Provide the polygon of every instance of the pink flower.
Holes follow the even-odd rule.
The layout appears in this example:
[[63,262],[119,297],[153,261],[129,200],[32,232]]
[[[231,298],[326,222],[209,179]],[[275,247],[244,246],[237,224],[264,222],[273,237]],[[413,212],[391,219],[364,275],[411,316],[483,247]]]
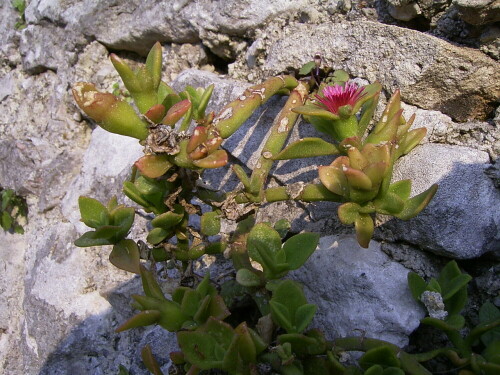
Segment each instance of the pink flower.
[[350,105],[352,107],[365,95],[364,91],[364,87],[358,87],[354,82],[348,82],[343,85],[328,86],[323,89],[323,96],[315,95],[315,97],[320,103],[316,104],[316,105],[325,109],[334,114],[338,114],[339,108],[346,105]]

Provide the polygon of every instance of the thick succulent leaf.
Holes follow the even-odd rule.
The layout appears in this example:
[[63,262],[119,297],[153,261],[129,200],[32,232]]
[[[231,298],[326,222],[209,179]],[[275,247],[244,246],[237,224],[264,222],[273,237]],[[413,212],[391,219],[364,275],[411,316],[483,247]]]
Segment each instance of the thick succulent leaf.
[[247,239],[247,247],[248,255],[254,260],[261,264],[265,268],[272,270],[274,270],[276,266],[276,255],[282,248],[281,238],[278,232],[268,225],[263,223],[259,223],[254,226],[250,232]]
[[187,99],[185,99],[175,104],[169,109],[168,109],[167,113],[164,118],[163,117],[162,123],[166,125],[175,125],[176,122],[186,114],[191,107],[191,102]]
[[189,153],[193,152],[196,148],[204,142],[205,142],[208,136],[208,131],[206,127],[204,126],[197,126],[193,131],[193,133],[186,147],[186,151]]
[[[165,111],[167,111],[174,105],[182,100],[181,97],[166,85],[164,85],[168,87],[168,89],[165,89],[165,95],[161,102],[161,104],[165,107]],[[169,88],[172,91],[168,91]],[[159,86],[162,87],[163,85]]]
[[416,301],[420,302],[420,298],[422,294],[427,288],[427,284],[422,277],[417,274],[413,272],[409,272],[407,277],[408,283],[412,296]]
[[161,315],[160,311],[154,310],[145,310],[135,315],[120,326],[114,332],[121,332],[130,329],[139,327],[146,326],[156,323],[159,319]]
[[380,346],[374,348],[367,351],[363,354],[359,360],[359,364],[363,369],[367,369],[371,367],[376,364],[378,364],[384,367],[400,367],[400,362],[393,350],[387,346]]
[[342,170],[336,167],[332,166],[318,166],[319,177],[322,184],[330,191],[336,194],[343,196],[347,196],[349,191],[347,179]]
[[127,207],[119,206],[110,212],[111,220],[114,226],[118,226],[120,228],[115,231],[114,238],[120,240],[124,238],[128,233],[133,223],[135,215],[135,210],[131,207]]
[[363,87],[363,92],[364,94],[362,98],[357,101],[352,110],[352,113],[357,113],[360,109],[363,104],[373,98],[381,92],[382,86],[379,82],[375,82],[372,84],[370,84]]
[[164,296],[161,288],[152,272],[142,265],[140,265],[140,272],[143,289],[146,295],[147,296],[155,298],[161,301],[167,301]]
[[349,186],[357,189],[364,190],[371,190],[373,186],[371,181],[369,177],[363,172],[359,170],[351,168],[343,168],[343,172],[346,177],[348,181]]
[[288,309],[286,306],[279,302],[274,300],[270,300],[269,304],[271,311],[271,315],[275,323],[284,329],[289,333],[293,333],[295,330],[292,324],[292,318]]
[[97,231],[90,231],[85,233],[74,242],[75,245],[79,247],[89,247],[94,246],[111,245],[114,243],[108,238],[104,238],[100,237],[98,233],[95,232]]
[[243,322],[235,328],[235,332],[238,336],[237,341],[238,353],[243,361],[251,363],[255,363],[257,354],[253,339],[250,333],[250,330],[245,322]]
[[364,248],[368,248],[371,239],[373,235],[374,229],[374,224],[373,220],[369,214],[360,214],[355,222],[355,228],[358,244]]
[[317,306],[312,304],[304,304],[297,309],[295,315],[295,328],[298,334],[299,333],[303,332],[311,322],[317,309]]
[[141,357],[143,362],[148,370],[154,375],[163,375],[163,373],[160,368],[160,366],[154,357],[152,350],[149,344],[148,344],[142,349],[141,353]]
[[418,195],[414,197],[409,199],[405,202],[405,206],[401,213],[394,216],[403,220],[407,220],[412,218],[419,214],[428,204],[433,197],[437,190],[438,186],[437,184],[433,184],[429,189]]
[[110,262],[116,267],[123,270],[134,273],[139,274],[140,272],[139,266],[140,264],[140,255],[139,250],[135,241],[129,239],[125,239],[114,245],[109,257]]
[[316,68],[316,64],[314,61],[310,61],[302,66],[299,71],[299,75],[303,76],[308,74],[312,71],[315,66]]
[[454,315],[448,315],[446,319],[445,318],[446,323],[457,330],[461,330],[464,327],[465,323],[465,319],[462,315],[456,314],[452,314]]
[[200,96],[195,113],[194,114],[195,119],[203,119],[204,115],[205,115],[205,111],[214,89],[214,85],[212,83],[210,86],[203,90],[203,94]]
[[153,228],[148,234],[146,240],[150,243],[154,245],[156,245],[160,243],[168,237],[172,235],[172,231],[162,228]]
[[384,162],[374,162],[376,163],[371,163],[366,166],[363,170],[363,173],[367,175],[372,183],[372,185],[374,188],[380,185],[388,170],[388,165]]
[[379,144],[385,142],[391,142],[395,140],[397,135],[397,132],[400,122],[401,115],[404,110],[400,110],[393,118],[382,127],[380,127],[378,132],[374,131],[369,134],[365,141],[367,143],[375,144]]
[[395,113],[401,109],[400,91],[396,90],[389,100],[383,112],[379,122],[377,124],[372,133],[379,133],[386,124],[394,117]]
[[312,157],[328,155],[335,155],[339,153],[339,150],[337,146],[333,144],[323,140],[320,138],[310,137],[308,138],[304,138],[292,143],[275,156],[274,155],[273,160],[284,160],[300,158]]
[[162,120],[166,113],[166,111],[165,107],[161,104],[157,104],[148,109],[148,110],[144,115],[155,124],[159,123]]
[[208,169],[213,168],[218,168],[223,166],[227,164],[228,160],[228,156],[225,150],[218,150],[202,159],[191,161],[195,166]]
[[352,147],[347,150],[347,152],[350,162],[350,166],[355,169],[362,170],[368,165],[369,161],[357,148],[353,147]]
[[193,317],[196,313],[199,307],[200,303],[201,303],[199,294],[194,290],[192,289],[187,289],[183,295],[183,297],[181,303],[181,311],[185,314],[191,317]]
[[201,220],[201,231],[204,235],[208,236],[212,236],[216,235],[220,232],[221,224],[220,220],[220,216],[217,212],[211,211],[213,212],[207,212],[202,215]]
[[83,196],[80,196],[78,202],[81,215],[81,221],[91,228],[97,228],[103,225],[108,225],[110,220],[107,208],[101,203],[95,199]]
[[151,178],[155,178],[160,177],[166,173],[173,165],[169,160],[169,155],[145,155],[135,162],[134,164],[139,170],[141,174],[147,177]]
[[316,248],[319,241],[319,234],[313,233],[300,233],[289,238],[283,245],[283,249],[286,256],[286,261],[290,270],[295,270],[302,266],[312,254]]
[[364,135],[372,119],[374,114],[377,107],[378,102],[380,93],[379,92],[363,104],[360,117],[358,124],[358,137],[362,138]]
[[399,143],[399,146],[401,150],[401,155],[404,155],[409,153],[413,148],[419,144],[421,140],[426,136],[427,130],[426,128],[418,128],[420,129],[415,129],[407,133],[403,140]]
[[[491,302],[488,301],[482,305],[479,311],[479,317],[480,323],[488,324],[495,321],[500,319],[500,310]],[[481,340],[485,346],[489,346],[495,341],[500,343],[500,326],[485,333],[481,336]]]
[[338,214],[339,218],[343,224],[347,225],[354,224],[357,219],[358,219],[360,212],[361,206],[356,203],[351,202],[347,202],[339,206],[338,210]]
[[388,144],[378,145],[370,144],[372,143],[368,143],[363,146],[362,152],[363,156],[372,163],[382,162],[390,166],[391,159],[391,155],[390,148]]
[[146,61],[146,66],[153,80],[153,86],[156,91],[161,81],[162,67],[162,48],[160,43],[156,42],[151,49],[148,54]]
[[373,203],[379,213],[393,215],[399,213],[403,210],[405,202],[397,195],[393,193],[389,192],[382,198],[379,198],[373,201]]
[[177,332],[177,341],[187,361],[192,364],[203,370],[208,370],[218,368],[222,368],[225,350],[221,346],[214,337],[211,336],[208,332],[188,331]]
[[[272,315],[274,310],[274,314],[279,314],[283,315],[275,319],[279,319],[286,318],[286,322],[282,322],[287,326],[283,326],[281,322],[276,322],[286,329],[288,333],[296,333],[296,327],[293,326],[296,318],[296,312],[299,308],[307,303],[302,287],[297,283],[291,280],[285,280],[280,282],[274,290],[270,302]],[[273,302],[276,306],[273,307]],[[273,320],[275,317],[273,314]]]
[[468,282],[472,280],[472,276],[465,274],[461,274],[448,281],[444,287],[441,283],[443,294],[443,300],[447,300],[451,298],[461,289],[467,286]]
[[390,185],[388,191],[391,193],[396,194],[400,198],[405,201],[410,197],[411,189],[411,181],[409,178],[408,180],[404,180],[398,181]]
[[311,104],[307,104],[307,105],[296,107],[291,110],[294,112],[303,115],[307,116],[311,116],[318,117],[330,120],[335,120],[339,119],[339,116],[320,107],[316,105]]
[[244,286],[247,287],[254,287],[259,286],[263,283],[262,282],[261,278],[253,272],[245,268],[240,268],[242,269],[239,269],[236,275],[236,280],[239,284]]
[[166,229],[170,229],[178,225],[183,220],[184,216],[183,208],[179,206],[180,207],[175,207],[174,211],[170,211],[157,216],[151,221],[153,227]]

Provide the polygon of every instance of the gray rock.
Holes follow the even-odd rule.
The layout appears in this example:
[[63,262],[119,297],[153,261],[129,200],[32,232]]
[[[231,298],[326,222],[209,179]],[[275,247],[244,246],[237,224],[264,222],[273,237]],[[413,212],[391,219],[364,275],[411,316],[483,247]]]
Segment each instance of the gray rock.
[[83,158],[83,166],[78,176],[71,184],[61,204],[63,214],[65,215],[66,219],[78,227],[80,232],[86,228],[80,221],[80,216],[78,208],[78,197],[81,195],[89,196],[102,202],[105,203],[114,195],[118,197],[123,197],[121,191],[123,181],[129,176],[132,164],[143,155],[142,148],[136,139],[109,133],[98,127],[93,132],[90,144]]
[[389,5],[388,10],[390,15],[394,18],[403,21],[408,21],[414,18],[418,15],[421,14],[421,10],[417,2],[411,1],[392,0],[388,0]]
[[2,230],[0,230],[0,267],[2,270],[0,277],[0,368],[4,370],[6,374],[22,373],[21,366],[23,359],[19,349],[23,327],[23,321],[22,316],[19,312],[23,311],[22,298],[24,291],[24,277],[25,271],[24,258],[26,246],[26,237],[21,235],[7,233]]
[[303,284],[308,302],[319,306],[312,326],[322,329],[326,334],[327,338],[363,335],[388,341],[403,347],[408,344],[408,337],[419,325],[419,320],[424,317],[423,309],[412,299],[406,280],[409,270],[392,260],[380,250],[380,244],[372,240],[368,249],[362,249],[352,236],[331,236],[321,238],[317,249],[299,272],[295,271],[292,277]]
[[439,184],[439,189],[427,208],[416,217],[407,221],[391,219],[380,228],[384,231],[383,238],[389,241],[404,241],[418,245],[435,253],[458,259],[468,259],[478,257],[488,252],[498,253],[500,249],[500,240],[499,236],[500,216],[498,211],[490,208],[500,206],[500,196],[491,179],[484,173],[489,164],[488,155],[484,152],[464,147],[434,144],[426,144],[418,147],[408,155],[399,160],[395,168],[394,181],[410,178],[413,180],[412,195],[418,194],[434,183]]
[[379,80],[388,91],[392,92],[397,88],[401,89],[403,100],[421,108],[438,110],[449,115],[456,120],[465,121],[471,118],[485,118],[493,111],[500,92],[499,80],[490,80],[500,72],[498,63],[479,52],[454,46],[440,39],[411,30],[365,21],[360,21],[353,23],[346,22],[326,25],[292,25],[284,33],[269,37],[267,41],[267,59],[262,69],[264,77],[285,71],[290,67],[299,67],[311,60],[312,55],[311,51],[328,51],[323,56],[326,65],[346,69],[351,75],[365,78],[371,81]]
[[480,37],[480,50],[496,60],[500,60],[500,27],[494,25],[490,25],[484,30]]
[[461,18],[468,23],[475,25],[480,25],[500,21],[500,1],[496,0],[454,0],[453,3],[458,10]]

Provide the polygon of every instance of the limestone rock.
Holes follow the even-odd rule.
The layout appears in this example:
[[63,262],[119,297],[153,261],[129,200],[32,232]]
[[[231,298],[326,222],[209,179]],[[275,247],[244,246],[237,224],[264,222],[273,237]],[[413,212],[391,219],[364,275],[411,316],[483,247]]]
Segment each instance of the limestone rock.
[[490,208],[500,206],[500,196],[492,180],[484,173],[489,165],[488,155],[484,152],[464,147],[434,144],[425,144],[417,148],[397,162],[393,177],[395,181],[409,178],[413,179],[412,195],[418,194],[434,183],[439,184],[439,189],[427,208],[416,217],[408,221],[390,220],[381,227],[384,239],[390,241],[404,241],[416,244],[430,251],[453,258],[466,259],[478,257],[488,252],[500,253],[500,240],[499,236],[500,218],[499,211]]
[[500,1],[496,0],[454,0],[453,3],[458,10],[461,18],[468,23],[475,25],[480,25],[500,21]]
[[424,317],[424,310],[412,299],[407,283],[408,269],[393,261],[380,250],[380,243],[372,240],[368,249],[362,249],[352,236],[330,236],[321,238],[317,249],[300,271],[294,271],[292,277],[303,284],[308,302],[319,305],[312,325],[322,329],[326,334],[327,338],[363,335],[388,341],[400,346],[405,346],[408,342],[408,335],[419,326],[419,320]]
[[474,50],[456,47],[440,39],[411,30],[365,21],[359,21],[315,26],[300,24],[290,26],[285,33],[277,38],[269,37],[266,63],[262,66],[265,75],[272,75],[285,71],[290,67],[298,68],[312,59],[312,51],[326,51],[323,55],[326,64],[338,68],[345,69],[354,76],[365,78],[371,81],[379,80],[387,91],[391,92],[400,87],[403,100],[409,103],[425,109],[438,110],[459,121],[465,121],[472,118],[482,119],[488,117],[494,109],[500,95],[500,81],[490,79],[500,74],[500,68],[497,62]]

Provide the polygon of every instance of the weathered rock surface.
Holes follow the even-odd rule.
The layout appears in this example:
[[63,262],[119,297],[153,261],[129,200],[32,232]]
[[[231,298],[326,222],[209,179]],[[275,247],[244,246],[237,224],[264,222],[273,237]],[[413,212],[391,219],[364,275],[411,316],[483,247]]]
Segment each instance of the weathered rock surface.
[[366,337],[375,337],[404,347],[408,342],[407,336],[420,324],[419,320],[424,317],[423,309],[411,298],[406,280],[409,270],[391,259],[381,251],[379,242],[372,241],[368,249],[362,249],[357,243],[353,236],[330,236],[321,238],[317,249],[299,272],[295,270],[292,277],[302,283],[309,302],[319,305],[313,324],[325,331],[328,338],[366,335]]
[[[421,108],[406,106],[407,118],[413,110],[418,115],[414,125],[428,127],[427,143],[401,161],[395,178],[417,177],[416,193],[436,181],[442,184],[437,196],[422,215],[408,222],[388,221],[377,233],[392,260],[378,250],[380,246],[375,240],[368,251],[359,249],[352,238],[336,238],[339,247],[332,251],[333,239],[322,239],[322,247],[299,276],[307,283],[309,296],[320,305],[317,323],[329,326],[332,334],[357,334],[354,329],[364,329],[369,336],[385,331],[383,338],[403,345],[421,315],[404,289],[406,269],[400,263],[427,276],[435,276],[437,258],[413,252],[415,246],[457,258],[470,258],[498,249],[498,198],[498,168],[487,164],[498,155],[498,128],[485,122],[456,123],[441,111],[458,120],[489,118],[498,101],[498,64],[477,51],[461,48],[415,31],[358,20],[378,18],[374,8],[362,8],[361,2],[301,0],[268,2],[263,0],[168,1],[31,0],[26,11],[27,28],[17,31],[14,26],[19,16],[8,1],[0,3],[0,152],[0,184],[28,197],[30,219],[23,237],[0,233],[0,368],[7,374],[116,374],[120,363],[137,375],[146,373],[138,352],[148,342],[166,373],[169,351],[176,348],[174,336],[157,327],[117,334],[113,330],[131,315],[130,294],[141,293],[139,280],[109,265],[109,248],[75,248],[71,243],[87,229],[79,220],[77,197],[86,194],[105,202],[115,193],[123,203],[120,186],[129,173],[129,167],[142,153],[136,140],[90,129],[74,105],[69,88],[76,81],[93,81],[101,90],[113,91],[119,79],[108,59],[109,48],[135,65],[140,59],[133,52],[144,55],[156,40],[166,42],[164,55],[171,64],[164,67],[165,79],[174,79],[183,68],[214,70],[212,53],[226,60],[238,59],[227,68],[232,76],[253,80],[292,68],[297,69],[317,51],[324,51],[325,62],[368,80],[380,79],[388,92],[401,87],[405,100]],[[336,218],[336,204],[324,202],[306,205],[283,202],[261,208],[260,220],[292,219],[292,231],[309,230],[326,234],[352,232],[352,228],[341,225]],[[260,153],[262,141],[285,98],[274,98],[256,114],[224,145],[250,174]],[[173,87],[217,85],[209,110],[217,110],[241,93],[248,84],[219,75],[192,70],[179,75]],[[317,178],[316,165],[330,163],[330,157],[278,163],[269,182],[273,185]],[[455,10],[435,21],[443,37],[467,38],[455,25],[460,21]],[[206,173],[206,183],[232,190],[239,183],[227,168]],[[416,1],[427,20],[442,10],[441,2]],[[297,124],[290,139],[318,135],[310,125]],[[495,57],[495,32],[489,36],[484,25],[483,50]],[[144,218],[137,215],[132,237],[145,238]],[[480,23],[491,17],[481,15]],[[333,293],[316,294],[320,289]]]
[[471,24],[478,25],[500,21],[500,2],[497,0],[454,0],[453,3],[458,10],[461,18]]
[[266,61],[261,68],[265,75],[286,71],[291,67],[298,67],[312,59],[313,51],[328,51],[322,54],[326,64],[346,70],[353,75],[373,81],[379,80],[387,91],[393,92],[396,88],[400,88],[403,100],[409,103],[425,109],[438,110],[459,121],[486,118],[495,110],[500,94],[500,81],[490,78],[500,75],[500,67],[498,63],[475,50],[456,47],[437,38],[411,30],[364,21],[322,25],[295,24],[278,37],[269,36]]
[[412,194],[416,195],[428,188],[433,183],[439,184],[439,189],[427,208],[418,216],[408,221],[390,220],[382,226],[384,239],[391,241],[398,240],[418,244],[436,253],[459,259],[478,257],[487,252],[494,252],[497,256],[500,251],[500,239],[499,235],[500,215],[498,210],[491,210],[492,207],[500,207],[500,196],[492,181],[485,173],[489,160],[488,155],[484,152],[464,147],[434,144],[427,144],[418,147],[410,154],[400,160],[395,167],[394,177],[395,181],[413,177]]

